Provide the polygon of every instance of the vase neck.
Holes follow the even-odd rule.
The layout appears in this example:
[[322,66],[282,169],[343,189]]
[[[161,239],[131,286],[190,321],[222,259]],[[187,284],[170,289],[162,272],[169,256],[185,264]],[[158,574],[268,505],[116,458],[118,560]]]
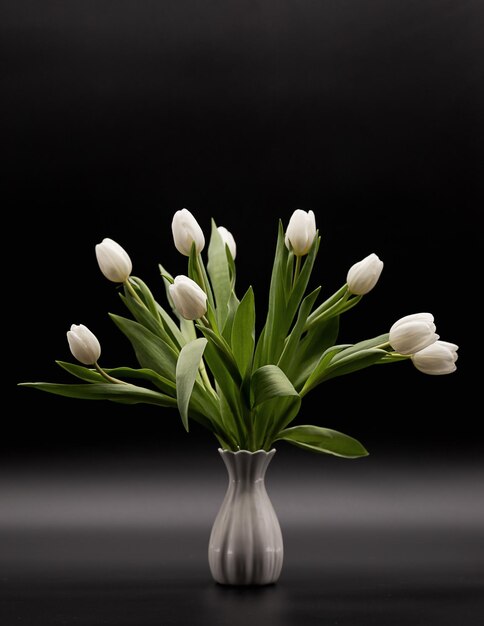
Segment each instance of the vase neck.
[[261,450],[253,452],[242,450],[237,452],[227,451],[219,449],[219,452],[226,466],[230,481],[237,482],[259,482],[263,481],[268,466],[276,451],[275,448],[268,452]]

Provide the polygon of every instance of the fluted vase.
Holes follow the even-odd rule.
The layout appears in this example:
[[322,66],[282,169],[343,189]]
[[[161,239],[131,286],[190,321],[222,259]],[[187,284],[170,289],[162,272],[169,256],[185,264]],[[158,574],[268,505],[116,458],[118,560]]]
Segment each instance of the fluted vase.
[[243,450],[235,452],[218,449],[227,469],[229,480],[226,494],[212,529],[209,545],[209,563],[211,572],[216,582],[225,585],[267,585],[278,581],[283,561],[283,542],[279,522],[265,487],[265,474],[268,466],[275,453],[275,448],[268,452],[261,450],[251,452]]

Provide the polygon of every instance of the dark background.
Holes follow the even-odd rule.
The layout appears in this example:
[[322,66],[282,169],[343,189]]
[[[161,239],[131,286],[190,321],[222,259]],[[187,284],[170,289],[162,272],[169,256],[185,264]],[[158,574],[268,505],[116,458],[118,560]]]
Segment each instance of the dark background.
[[[351,558],[340,560],[339,541],[332,539],[332,562],[342,579],[322,573],[332,601],[323,611],[330,623],[345,615],[350,623],[437,623],[462,617],[482,569],[482,534],[466,533],[482,523],[482,490],[471,488],[482,471],[482,442],[473,430],[480,399],[468,377],[477,367],[480,230],[477,225],[482,139],[483,5],[476,1],[295,1],[21,1],[1,2],[0,36],[3,59],[1,113],[3,236],[3,302],[8,321],[4,338],[8,368],[4,391],[16,407],[4,412],[0,445],[4,480],[5,562],[24,576],[11,590],[8,625],[25,613],[23,580],[60,562],[69,582],[69,564],[86,564],[102,542],[106,564],[120,553],[138,574],[156,543],[173,547],[169,532],[137,552],[138,571],[124,548],[140,544],[122,535],[117,545],[84,538],[86,545],[57,538],[28,544],[18,527],[66,529],[70,510],[79,527],[105,528],[93,511],[105,512],[106,532],[122,518],[131,529],[141,520],[118,514],[130,500],[128,475],[154,482],[153,492],[178,484],[167,496],[171,515],[150,506],[152,493],[131,505],[144,511],[143,522],[178,525],[177,506],[198,522],[203,542],[221,496],[224,480],[212,437],[195,426],[187,437],[176,413],[152,408],[78,402],[14,387],[23,380],[68,380],[53,359],[70,360],[65,334],[71,323],[84,323],[100,337],[103,366],[135,364],[129,344],[110,323],[106,312],[124,313],[114,286],[98,272],[93,246],[107,236],[125,246],[140,277],[164,300],[156,263],[161,262],[174,274],[186,272],[185,260],[173,247],[170,224],[173,213],[184,206],[194,213],[209,239],[210,217],[231,230],[237,240],[238,294],[253,283],[260,324],[265,310],[278,217],[286,224],[294,208],[314,209],[323,240],[313,279],[329,295],[344,282],[349,265],[374,251],[386,262],[382,278],[374,291],[342,319],[340,342],[352,342],[384,332],[398,317],[421,310],[434,313],[440,336],[461,346],[457,373],[446,377],[423,376],[408,363],[372,369],[327,383],[305,399],[299,421],[339,429],[360,438],[373,455],[364,461],[346,462],[313,456],[281,446],[279,508],[287,525],[292,519],[283,506],[301,486],[283,487],[292,471],[316,480],[299,506],[299,522],[320,519],[307,503],[326,479],[325,512],[338,504],[330,494],[347,494],[331,528],[354,524],[353,541],[367,545],[386,576],[370,578],[366,591],[344,576]],[[316,581],[327,528],[315,523],[308,542],[288,554],[292,575],[282,593],[294,591],[296,563]],[[393,551],[375,539],[383,528],[401,527],[403,511],[412,511],[410,529],[445,521],[442,544],[396,537]],[[380,595],[382,581],[394,571],[396,554],[416,555],[403,579],[421,581],[408,590],[399,578],[394,589]],[[427,597],[456,600],[442,615],[403,611],[406,596],[425,603]],[[72,594],[64,588],[65,612],[48,613],[48,623],[78,623],[82,602],[72,609]],[[278,624],[317,617],[312,603],[306,614],[280,610]],[[214,507],[182,507],[200,487]],[[208,477],[202,486],[174,468],[181,463]],[[359,535],[362,510],[374,525],[373,542]],[[38,591],[36,608],[50,606],[45,598],[56,594],[56,584]],[[96,494],[95,483],[119,494],[116,506]],[[134,589],[128,575],[120,586],[112,579],[112,598]],[[211,623],[218,623],[210,609],[227,600],[203,596]],[[456,576],[454,553],[473,567]],[[455,538],[445,570],[440,557],[451,536]],[[391,499],[393,483],[415,497]],[[353,560],[364,569],[369,553],[362,551]],[[436,566],[446,583],[433,588]],[[94,605],[90,623],[105,623]],[[429,566],[422,569],[418,556],[429,553]],[[240,609],[228,602],[227,616]],[[376,606],[370,620],[365,607]],[[393,477],[383,489],[382,476]],[[393,598],[385,612],[383,598]]]
[[[447,434],[439,426],[439,414],[452,403],[457,411],[472,357],[470,346],[477,257],[477,186],[482,164],[477,155],[482,109],[482,6],[477,2],[229,2],[177,2],[3,2],[1,33],[6,64],[2,75],[4,173],[8,192],[3,209],[15,225],[4,229],[5,243],[16,242],[14,254],[8,257],[5,296],[15,293],[13,383],[22,380],[67,380],[52,360],[70,358],[64,334],[72,323],[84,323],[98,335],[103,347],[103,365],[134,364],[130,346],[107,319],[107,311],[124,312],[114,287],[101,276],[94,257],[94,245],[107,235],[121,243],[132,256],[135,274],[143,277],[164,302],[157,266],[160,261],[174,274],[187,272],[185,260],[173,247],[170,224],[174,211],[186,206],[196,215],[208,238],[211,216],[234,232],[238,245],[238,293],[254,284],[260,323],[264,316],[278,217],[286,224],[294,208],[314,209],[323,241],[313,280],[329,295],[344,282],[349,265],[375,250],[386,263],[380,284],[359,307],[343,318],[340,340],[348,343],[384,332],[398,317],[421,310],[434,313],[441,337],[462,345],[458,372],[451,377],[431,378],[419,374],[407,363],[332,382],[305,400],[302,419],[352,431],[370,443],[398,444],[403,437],[438,449],[458,441],[469,445],[469,432]],[[132,428],[132,407],[90,405],[76,438],[56,426],[73,402],[18,389],[14,400],[27,416],[35,409],[45,414],[1,441],[9,449],[90,446],[118,443],[149,445],[160,440],[159,419],[169,431],[170,445],[188,442],[175,413],[159,417],[157,409],[140,407]],[[380,419],[394,407],[407,407],[395,419]]]

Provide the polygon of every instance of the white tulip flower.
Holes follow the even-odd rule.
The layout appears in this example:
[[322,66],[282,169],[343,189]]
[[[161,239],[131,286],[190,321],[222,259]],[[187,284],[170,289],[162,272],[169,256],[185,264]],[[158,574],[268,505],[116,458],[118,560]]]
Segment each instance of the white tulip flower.
[[100,343],[95,335],[85,326],[81,324],[77,325],[73,324],[67,334],[67,338],[72,355],[80,362],[86,365],[92,365],[96,363],[100,357],[101,351]]
[[98,263],[101,271],[108,280],[117,283],[123,283],[127,281],[132,271],[132,263],[130,258],[126,251],[116,242],[109,238],[105,238],[101,243],[96,245],[95,250]]
[[437,341],[440,337],[435,332],[436,328],[433,315],[429,313],[419,313],[406,316],[394,323],[389,332],[389,342],[395,351],[405,355],[413,354],[429,346]]
[[433,375],[442,375],[451,373],[455,371],[456,367],[455,363],[458,358],[457,351],[459,347],[455,344],[443,341],[436,341],[435,343],[417,352],[411,357],[414,365],[420,371],[426,374]]
[[186,256],[190,256],[192,244],[195,243],[196,251],[198,255],[203,249],[205,245],[205,239],[201,228],[191,212],[186,209],[182,209],[175,213],[172,222],[172,230],[175,246],[180,253]]
[[373,289],[378,281],[383,269],[383,263],[375,253],[373,253],[353,265],[349,270],[347,276],[347,280],[348,290],[355,295],[365,295]]
[[201,318],[207,311],[207,296],[197,283],[188,277],[183,275],[176,276],[173,283],[169,287],[170,294],[176,309],[181,316],[188,320],[193,320]]
[[222,226],[217,228],[217,229],[221,237],[224,244],[227,245],[229,249],[232,256],[232,260],[236,258],[236,243],[232,233]]
[[307,212],[298,209],[293,212],[288,225],[285,236],[285,241],[286,247],[290,250],[292,249],[295,255],[299,257],[307,255],[316,236],[316,225],[314,212],[311,210]]

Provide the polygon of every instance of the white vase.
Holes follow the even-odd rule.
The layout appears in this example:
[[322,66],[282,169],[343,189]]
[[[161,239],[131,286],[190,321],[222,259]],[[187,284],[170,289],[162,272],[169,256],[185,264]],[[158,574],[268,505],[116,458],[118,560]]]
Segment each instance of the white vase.
[[275,453],[275,448],[268,452],[262,450],[251,452],[242,450],[235,452],[218,449],[228,471],[229,483],[225,497],[212,529],[208,551],[210,570],[216,582],[226,585],[265,585],[277,582],[281,571],[283,560],[283,542],[279,522],[265,488],[264,478],[267,467]]

